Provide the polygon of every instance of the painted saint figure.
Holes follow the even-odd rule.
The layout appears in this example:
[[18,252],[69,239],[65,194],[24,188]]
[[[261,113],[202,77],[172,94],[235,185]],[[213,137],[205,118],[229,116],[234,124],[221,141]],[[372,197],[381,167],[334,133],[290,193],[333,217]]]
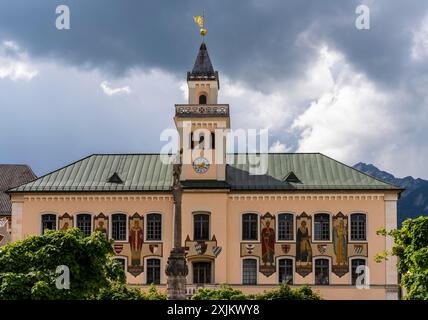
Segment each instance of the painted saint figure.
[[102,233],[107,237],[107,230],[104,225],[104,221],[100,220],[98,223],[98,225],[96,229],[94,230],[97,231],[98,231]]
[[69,223],[67,222],[63,223],[65,224],[59,229],[63,231],[64,231],[68,229],[69,229]]
[[268,262],[271,266],[274,264],[274,255],[275,237],[275,233],[274,229],[270,227],[270,221],[268,220],[265,225],[261,232],[262,238],[262,260],[265,266]]
[[308,263],[312,261],[312,251],[310,242],[310,238],[308,229],[306,225],[306,221],[301,221],[301,224],[297,231],[296,256],[296,261],[302,262],[306,262]]
[[143,243],[144,237],[143,229],[140,226],[140,224],[138,220],[134,220],[133,225],[130,230],[129,240],[131,249],[131,265],[134,266],[140,266],[141,264],[141,251]]
[[336,264],[339,265],[346,265],[347,263],[347,238],[345,225],[343,219],[340,219],[338,223],[333,229],[333,238],[334,252],[336,256]]

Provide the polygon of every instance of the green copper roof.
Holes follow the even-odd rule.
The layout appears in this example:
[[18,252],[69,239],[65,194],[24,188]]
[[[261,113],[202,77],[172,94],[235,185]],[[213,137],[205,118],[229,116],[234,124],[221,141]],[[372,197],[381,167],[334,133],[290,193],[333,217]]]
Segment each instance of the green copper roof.
[[[267,155],[268,163],[268,173],[263,175],[250,175],[248,164],[233,164],[227,166],[226,182],[220,183],[213,181],[187,181],[183,183],[185,188],[229,188],[233,190],[345,190],[355,189],[376,190],[402,190],[397,187],[369,176],[319,153],[310,154],[271,154]],[[16,188],[9,190],[9,192],[56,192],[99,191],[170,191],[172,184],[172,165],[162,163],[159,154],[141,154],[109,155],[92,155]],[[238,157],[244,155],[228,155],[237,162]]]
[[[227,172],[227,182],[236,190],[270,190],[274,189],[279,190],[348,190],[352,189],[381,190],[401,190],[400,188],[391,184],[384,182],[359,171],[324,155],[319,153],[272,153],[267,156],[268,169],[267,174],[261,175],[249,175],[249,163],[231,165]],[[229,155],[235,159],[232,163],[238,163],[238,158],[243,155]],[[290,177],[296,178],[298,179],[290,179]]]

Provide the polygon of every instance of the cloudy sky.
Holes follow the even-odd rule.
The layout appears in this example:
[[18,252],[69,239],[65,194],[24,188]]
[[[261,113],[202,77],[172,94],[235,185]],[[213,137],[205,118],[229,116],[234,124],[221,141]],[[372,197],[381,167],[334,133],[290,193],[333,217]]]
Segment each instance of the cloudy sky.
[[[173,127],[174,103],[185,103],[185,74],[192,67],[201,40],[192,18],[206,8],[208,34],[206,41],[214,67],[219,71],[221,84],[220,102],[231,104],[233,128],[269,128],[271,152],[321,152],[351,165],[361,161],[374,164],[398,176],[410,175],[428,178],[428,127],[428,2],[424,0],[262,0],[93,0],[89,1],[19,0],[0,0],[0,163],[26,163],[32,166],[37,175],[41,175],[93,153],[126,153],[159,152],[162,145],[158,138],[163,129]],[[56,6],[66,4],[71,11],[70,30],[58,30],[55,26]],[[370,30],[359,30],[355,27],[356,7],[365,3],[370,9]]]

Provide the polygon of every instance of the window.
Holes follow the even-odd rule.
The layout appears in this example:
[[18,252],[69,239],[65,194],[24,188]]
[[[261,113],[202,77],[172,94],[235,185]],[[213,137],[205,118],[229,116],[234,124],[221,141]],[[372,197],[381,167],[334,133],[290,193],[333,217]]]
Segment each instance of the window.
[[57,218],[55,214],[43,214],[41,220],[42,218],[42,234],[46,233],[45,232],[45,230],[56,230],[56,226]]
[[79,228],[82,232],[85,238],[86,237],[90,236],[90,235],[92,231],[91,225],[92,217],[90,214],[78,214],[76,218],[76,222],[77,228]]
[[160,259],[147,259],[146,262],[146,273],[147,271],[146,278],[146,284],[160,284]]
[[[191,149],[195,149],[196,147],[201,150],[204,149],[205,149],[205,136],[203,132],[202,132],[198,135],[200,136],[195,136],[194,133],[191,133],[191,142],[190,140]],[[194,141],[197,139],[198,139],[198,141]]]
[[118,262],[121,266],[123,271],[125,272],[126,270],[126,258],[118,257],[117,258],[113,258],[113,260]]
[[126,241],[127,219],[126,215],[124,214],[113,214],[112,217],[112,238],[117,241]]
[[207,104],[207,96],[203,94],[202,93],[199,97],[199,104]]
[[204,240],[204,241],[209,240],[209,215],[207,214],[195,214],[194,217],[194,239],[195,241]]
[[284,214],[279,214],[278,217],[278,240],[283,241],[292,241],[294,238],[294,229],[293,214],[289,214],[288,213]]
[[242,214],[242,240],[253,240],[257,241],[258,239],[258,215],[253,213]]
[[329,285],[329,260],[327,259],[316,259],[315,262],[315,284],[318,285]]
[[[351,269],[352,285],[355,285],[358,277],[364,274],[363,271],[359,270],[358,274],[357,271],[357,267],[360,266],[364,266],[366,265],[366,261],[363,259],[352,259],[351,262]],[[366,281],[365,276],[364,279],[363,283],[367,282]]]
[[282,283],[289,284],[293,284],[293,260],[291,259],[279,259],[278,262],[278,268],[279,282]]
[[257,283],[257,260],[255,259],[243,259],[242,264],[242,281],[243,285],[256,285]]
[[211,132],[211,149],[215,149],[215,133],[213,132]]
[[146,240],[151,241],[161,241],[162,233],[162,218],[161,214],[148,214],[147,217],[147,229]]
[[211,282],[211,262],[194,262],[193,265],[193,283],[196,284],[210,284]]
[[319,241],[330,241],[330,218],[329,214],[322,213],[320,214],[315,214],[314,221],[314,240]]
[[355,214],[351,214],[351,224],[350,235],[351,241],[366,241],[366,215],[364,214],[357,213]]

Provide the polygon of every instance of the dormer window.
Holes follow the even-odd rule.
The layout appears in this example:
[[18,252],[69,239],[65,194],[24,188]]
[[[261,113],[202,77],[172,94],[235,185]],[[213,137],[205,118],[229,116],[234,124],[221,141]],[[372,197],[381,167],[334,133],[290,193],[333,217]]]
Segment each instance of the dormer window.
[[201,94],[199,97],[199,104],[203,105],[207,104],[207,96],[205,94]]

